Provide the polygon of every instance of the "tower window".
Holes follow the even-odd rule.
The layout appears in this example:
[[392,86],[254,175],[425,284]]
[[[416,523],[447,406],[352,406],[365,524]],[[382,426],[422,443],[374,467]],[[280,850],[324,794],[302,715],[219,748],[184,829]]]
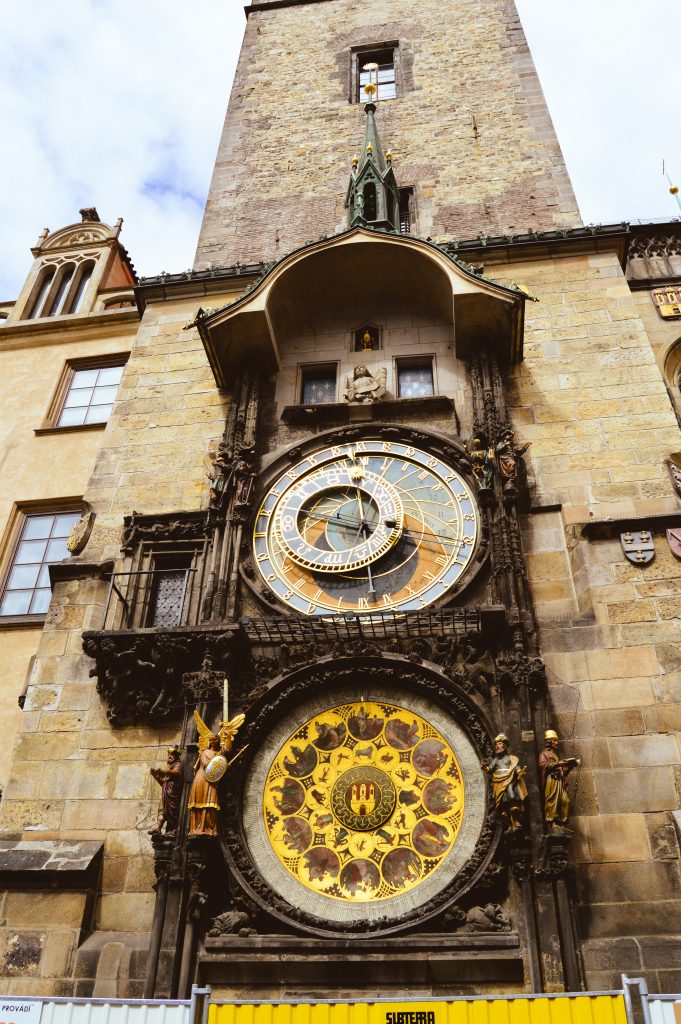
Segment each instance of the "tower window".
[[397,393],[399,398],[413,398],[428,397],[434,395],[434,386],[433,363],[431,356],[426,358],[419,358],[399,359],[396,366],[397,386]]
[[303,367],[301,373],[301,404],[306,405],[328,404],[336,402],[337,382],[337,369],[335,365],[326,364],[307,367]]
[[413,214],[414,192],[413,186],[403,187],[399,189],[399,204],[400,222],[399,227],[400,233],[411,233],[413,221]]
[[148,608],[145,622],[146,626],[161,627],[175,626],[182,623],[193,558],[192,553],[184,553],[171,556],[154,558],[154,570],[152,574]]
[[[360,51],[355,54],[357,64],[355,101],[360,103],[373,102],[396,98],[396,63],[395,59],[396,47],[392,46],[374,50],[366,50]],[[365,86],[373,86],[377,91],[365,92]]]
[[58,315],[64,311],[65,301],[64,301],[73,277],[75,268],[74,264],[66,264],[59,272],[56,289],[53,294],[46,313],[43,311],[42,315],[46,315],[50,317]]
[[366,221],[375,221],[377,218],[377,208],[376,185],[370,182],[364,186],[363,193],[363,216]]
[[75,291],[69,305],[68,312],[73,314],[78,312],[86,289],[92,276],[94,268],[94,261],[89,261],[81,265],[79,269]]
[[68,262],[58,266],[52,264],[44,266],[40,272],[35,296],[27,314],[27,319],[36,319],[76,313],[80,311],[85,293],[94,271],[95,260],[86,260],[82,262]]
[[37,294],[32,306],[28,315],[28,319],[33,319],[38,317],[42,308],[53,281],[56,270],[56,266],[48,266],[43,268],[40,274],[40,282]]

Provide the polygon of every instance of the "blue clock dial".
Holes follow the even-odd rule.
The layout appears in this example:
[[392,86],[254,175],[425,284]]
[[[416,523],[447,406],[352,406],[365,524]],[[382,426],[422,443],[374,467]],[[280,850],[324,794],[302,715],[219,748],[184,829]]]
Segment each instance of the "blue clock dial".
[[369,438],[363,441],[324,448],[307,456],[279,478],[267,493],[257,514],[253,540],[255,561],[267,585],[289,607],[302,614],[369,613],[388,610],[415,611],[430,605],[461,580],[473,557],[479,537],[479,513],[470,487],[461,475],[436,457],[405,443]]

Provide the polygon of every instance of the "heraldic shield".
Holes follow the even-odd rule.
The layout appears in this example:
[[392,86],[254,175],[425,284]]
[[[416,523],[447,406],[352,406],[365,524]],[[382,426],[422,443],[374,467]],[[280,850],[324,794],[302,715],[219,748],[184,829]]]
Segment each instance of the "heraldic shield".
[[670,549],[675,558],[681,560],[681,527],[674,529],[667,529],[666,534]]
[[620,534],[621,542],[623,550],[628,560],[636,565],[642,565],[649,564],[654,559],[655,553],[653,540],[650,531],[643,530],[641,531],[630,531]]

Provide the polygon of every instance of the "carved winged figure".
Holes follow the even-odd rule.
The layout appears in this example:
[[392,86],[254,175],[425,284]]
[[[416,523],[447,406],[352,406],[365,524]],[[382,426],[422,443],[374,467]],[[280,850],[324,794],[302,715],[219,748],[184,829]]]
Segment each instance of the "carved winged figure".
[[370,403],[378,401],[386,394],[387,370],[384,366],[372,372],[363,363],[354,367],[352,376],[346,376],[344,397],[349,402],[357,402]]
[[[230,764],[227,758],[231,750],[237,733],[246,718],[242,713],[227,722],[222,722],[218,733],[214,734],[195,709],[194,718],[198,734],[198,756],[195,763],[195,773],[189,797],[189,828],[188,832],[189,836],[205,835],[214,836],[218,835],[218,818],[220,807],[216,783]],[[219,754],[226,761],[221,772],[219,763],[214,766],[216,771],[211,771],[209,767]]]

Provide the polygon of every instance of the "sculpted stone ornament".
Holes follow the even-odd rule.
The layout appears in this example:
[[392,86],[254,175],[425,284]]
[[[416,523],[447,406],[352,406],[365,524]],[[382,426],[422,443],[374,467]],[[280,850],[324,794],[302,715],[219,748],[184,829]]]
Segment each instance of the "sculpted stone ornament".
[[620,534],[622,548],[627,559],[632,563],[640,566],[648,564],[653,561],[655,554],[654,542],[650,531],[645,529],[640,531],[630,531]]
[[502,483],[502,487],[505,494],[516,494],[518,485],[520,461],[522,456],[530,446],[531,442],[519,445],[515,443],[512,428],[504,428],[491,454],[496,462]]
[[517,756],[510,753],[508,737],[502,733],[495,737],[495,756],[488,762],[482,764],[483,770],[491,775],[492,791],[497,815],[502,822],[505,831],[514,832],[522,828],[525,810],[525,801],[528,795],[524,777],[527,771],[526,766],[521,767]]
[[248,906],[245,901],[235,897],[233,901],[233,908],[224,912],[213,919],[208,933],[208,937],[218,937],[231,934],[237,934],[241,937],[248,937],[257,933],[253,924],[253,917]]
[[565,827],[568,823],[571,803],[564,780],[572,770],[581,765],[581,759],[574,757],[560,759],[557,753],[559,738],[554,730],[549,729],[544,733],[546,747],[539,756],[538,761],[544,804],[544,818],[549,829]]
[[369,404],[380,400],[386,394],[387,369],[382,367],[372,373],[363,363],[355,367],[353,375],[346,378],[344,397],[349,402],[365,403]]
[[672,453],[666,460],[672,484],[678,496],[681,497],[681,453]]
[[681,528],[674,529],[667,529],[666,534],[668,543],[673,556],[678,560],[681,560]]
[[168,748],[166,768],[150,768],[150,775],[161,785],[161,798],[158,811],[158,819],[156,827],[150,831],[151,836],[161,834],[164,824],[166,836],[172,836],[176,834],[179,819],[183,780],[183,770],[181,760],[181,752],[178,746]]
[[195,766],[195,774],[189,797],[189,836],[218,836],[218,818],[220,807],[217,788],[217,784],[235,759],[230,762],[228,758],[238,731],[246,718],[242,713],[231,720],[222,722],[219,732],[215,734],[208,728],[195,709],[194,718],[199,736],[198,747],[199,751]]
[[71,529],[67,542],[67,549],[71,555],[79,554],[85,547],[90,537],[94,523],[96,513],[91,508],[84,512]]
[[456,930],[468,933],[506,932],[511,930],[511,919],[504,911],[501,905],[489,903],[484,906],[475,906],[467,910],[455,907],[444,915],[445,922],[454,924]]

